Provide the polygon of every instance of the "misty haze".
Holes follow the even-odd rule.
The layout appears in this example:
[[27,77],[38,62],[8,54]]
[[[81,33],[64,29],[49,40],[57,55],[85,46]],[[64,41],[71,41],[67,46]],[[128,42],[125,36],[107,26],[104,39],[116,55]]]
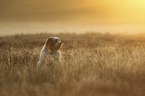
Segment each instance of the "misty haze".
[[[145,0],[0,0],[0,96],[145,96]],[[42,66],[38,67],[39,61],[42,61]]]
[[144,2],[132,0],[134,1],[128,0],[129,1],[124,0],[120,1],[110,0],[110,2],[106,0],[102,1],[94,0],[90,1],[86,0],[78,0],[80,1],[74,0],[21,0],[1,0],[0,3],[0,35],[5,35],[18,34],[25,33],[23,34],[34,33],[32,34],[37,33],[46,32],[50,33],[71,32],[79,33],[92,32],[99,32],[122,33],[120,34],[129,33],[141,33],[145,32],[145,18],[144,20],[145,14],[144,10],[145,8],[143,3]]

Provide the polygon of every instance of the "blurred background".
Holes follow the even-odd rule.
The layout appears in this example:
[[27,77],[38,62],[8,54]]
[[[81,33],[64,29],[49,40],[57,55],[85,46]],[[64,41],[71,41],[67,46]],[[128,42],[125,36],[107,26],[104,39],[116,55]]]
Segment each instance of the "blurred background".
[[145,0],[0,0],[0,36],[8,35],[21,34],[32,34],[44,32],[53,33],[66,33],[71,32],[75,33],[98,32],[103,33],[107,32],[117,34],[137,34],[144,33],[145,31]]

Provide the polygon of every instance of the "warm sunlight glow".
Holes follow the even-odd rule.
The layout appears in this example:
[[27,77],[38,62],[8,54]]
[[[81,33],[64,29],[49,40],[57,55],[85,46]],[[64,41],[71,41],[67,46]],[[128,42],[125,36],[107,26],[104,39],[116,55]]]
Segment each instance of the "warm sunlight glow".
[[98,9],[104,13],[104,15],[105,16],[101,15],[102,17],[106,17],[105,20],[105,22],[111,20],[112,22],[112,20],[117,23],[144,23],[145,25],[145,0],[99,0],[101,1],[95,0],[95,3],[94,3],[91,1],[95,7],[93,8],[97,11],[96,12],[98,16]]
[[0,5],[0,32],[4,34],[7,32],[7,33],[11,32],[12,33],[17,32],[15,33],[21,32],[26,33],[26,32],[30,33],[43,32],[76,32],[78,33],[90,31],[100,32],[121,33],[140,33],[145,32],[145,0],[1,0]]

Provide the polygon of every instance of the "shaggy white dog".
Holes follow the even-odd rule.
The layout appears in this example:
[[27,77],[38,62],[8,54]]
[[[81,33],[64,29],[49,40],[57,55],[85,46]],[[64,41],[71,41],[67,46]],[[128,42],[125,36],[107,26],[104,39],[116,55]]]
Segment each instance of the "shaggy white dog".
[[40,67],[42,64],[46,62],[52,64],[53,61],[58,62],[60,62],[60,58],[61,54],[60,50],[59,50],[62,44],[60,38],[56,37],[49,37],[51,38],[47,39],[42,49],[41,48],[40,59],[38,63],[37,62],[37,67]]

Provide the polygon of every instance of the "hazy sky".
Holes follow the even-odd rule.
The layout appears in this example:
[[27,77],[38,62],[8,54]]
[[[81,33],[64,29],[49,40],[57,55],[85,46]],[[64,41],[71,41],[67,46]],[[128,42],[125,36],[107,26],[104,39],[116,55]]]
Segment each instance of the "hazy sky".
[[144,23],[145,21],[145,0],[0,0],[0,19],[9,21],[7,20],[25,21],[30,20],[35,21],[40,20],[47,21],[51,20],[52,21],[65,21],[70,20],[78,22],[93,22],[91,23],[100,22],[110,22],[115,23],[113,22],[120,23]]
[[4,21],[13,22],[42,22],[56,22],[60,24],[79,24],[93,26],[96,24],[123,24],[134,24],[138,26],[143,25],[145,25],[145,0],[0,0],[0,22],[6,22]]

